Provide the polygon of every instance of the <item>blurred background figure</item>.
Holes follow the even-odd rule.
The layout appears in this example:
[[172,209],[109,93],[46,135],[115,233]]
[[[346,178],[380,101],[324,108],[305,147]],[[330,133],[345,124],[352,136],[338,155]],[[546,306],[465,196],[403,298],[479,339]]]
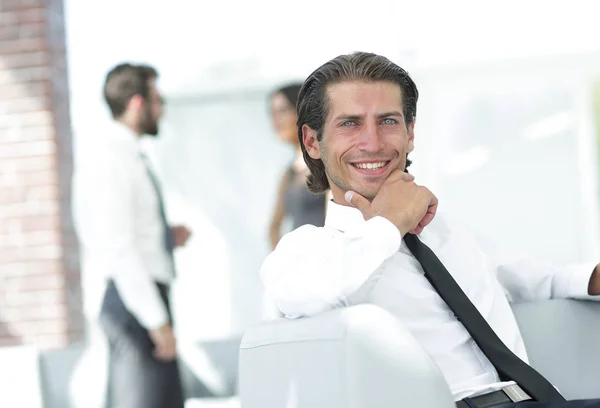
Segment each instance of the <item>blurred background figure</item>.
[[163,195],[157,178],[139,142],[145,136],[156,137],[159,132],[159,121],[163,112],[163,101],[157,89],[157,72],[152,66],[124,63],[116,66],[107,74],[104,87],[104,97],[114,120],[91,142],[87,151],[83,151],[74,175],[74,213],[77,231],[83,251],[82,263],[84,268],[101,275],[107,281],[99,318],[109,343],[109,408],[183,408],[184,401],[176,355],[176,343],[172,327],[173,321],[169,298],[169,287],[175,276],[173,252],[176,247],[184,246],[191,233],[183,226],[170,226],[166,219]]
[[292,230],[306,224],[311,224],[317,226],[324,226],[327,195],[316,195],[308,191],[306,183],[306,177],[309,173],[301,152],[298,136],[296,108],[296,103],[302,83],[292,83],[276,89],[270,96],[270,109],[273,126],[280,140],[293,146],[295,153],[295,157],[281,177],[275,205],[270,225],[269,234],[271,246],[274,249],[282,235],[282,225],[287,216],[291,219]]

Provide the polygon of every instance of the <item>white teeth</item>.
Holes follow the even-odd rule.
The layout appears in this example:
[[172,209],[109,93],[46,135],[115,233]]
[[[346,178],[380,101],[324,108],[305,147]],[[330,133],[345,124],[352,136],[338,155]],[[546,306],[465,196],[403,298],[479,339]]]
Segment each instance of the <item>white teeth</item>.
[[362,169],[377,169],[381,168],[385,166],[386,162],[378,162],[376,163],[361,163],[355,164],[356,167]]

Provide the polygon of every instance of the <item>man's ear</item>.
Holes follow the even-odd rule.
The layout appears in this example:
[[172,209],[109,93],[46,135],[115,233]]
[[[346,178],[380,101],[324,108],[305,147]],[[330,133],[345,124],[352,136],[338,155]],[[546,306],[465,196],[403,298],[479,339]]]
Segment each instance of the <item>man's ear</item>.
[[407,153],[413,152],[414,148],[414,133],[415,121],[413,118],[413,120],[407,127],[407,134],[408,138],[407,147]]
[[305,147],[310,157],[314,159],[321,159],[320,147],[319,142],[317,138],[317,131],[311,129],[308,125],[304,124],[302,127],[302,139]]
[[137,94],[130,98],[128,105],[127,103],[127,110],[129,110],[135,112],[142,110],[143,107],[145,102],[144,98],[141,95]]

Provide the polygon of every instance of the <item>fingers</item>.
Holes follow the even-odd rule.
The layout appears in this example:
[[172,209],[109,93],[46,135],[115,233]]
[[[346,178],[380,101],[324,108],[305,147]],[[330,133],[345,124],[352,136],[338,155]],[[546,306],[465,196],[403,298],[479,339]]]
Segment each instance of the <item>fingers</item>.
[[149,331],[149,334],[154,345],[153,355],[159,360],[164,361],[170,361],[174,359],[176,355],[176,340],[174,336],[170,324],[166,324],[158,328]]
[[397,169],[392,172],[388,177],[386,181],[391,182],[396,181],[400,181],[411,182],[415,180],[415,177],[411,174]]
[[176,356],[176,347],[174,341],[167,341],[167,342],[156,344],[154,351],[154,355],[158,360],[167,361],[172,361]]
[[365,215],[368,213],[370,206],[370,202],[366,198],[359,194],[353,191],[347,191],[344,196],[347,202],[353,206],[358,209]]
[[154,353],[154,357],[158,360],[168,362],[168,361],[172,361],[176,358],[176,354],[174,352],[167,350],[155,350]]
[[154,357],[159,360],[163,360],[162,361],[166,360],[166,352],[162,347],[156,346],[155,347],[153,353]]
[[427,225],[432,221],[435,216],[437,210],[438,202],[437,198],[432,194],[431,195],[431,200],[427,209],[427,211],[420,223],[424,228]]
[[400,172],[400,177],[403,181],[410,182],[414,181],[415,179],[414,175],[413,175],[409,173],[404,172]]
[[[366,198],[359,194],[350,190],[345,193],[345,197],[346,201],[356,208],[362,212],[364,216],[367,216],[371,203]],[[400,170],[394,170],[387,179],[386,182],[404,181],[405,182],[413,182],[415,178],[413,175]]]
[[181,247],[185,246],[191,235],[191,231],[187,229],[188,228],[181,226],[177,226],[179,227],[173,227],[175,246],[177,247]]
[[427,189],[426,189],[430,196],[430,201],[427,209],[425,214],[421,220],[415,228],[410,233],[416,234],[420,234],[423,230],[434,218],[437,211],[438,204],[438,200],[436,196]]
[[361,211],[366,221],[376,215],[380,215],[389,220],[398,228],[403,236],[408,230],[415,234],[420,234],[423,230],[434,218],[437,210],[438,201],[431,191],[414,183],[414,176],[399,170],[394,170],[381,187],[377,195],[372,202],[357,192],[349,190],[345,194],[345,200],[351,205]]

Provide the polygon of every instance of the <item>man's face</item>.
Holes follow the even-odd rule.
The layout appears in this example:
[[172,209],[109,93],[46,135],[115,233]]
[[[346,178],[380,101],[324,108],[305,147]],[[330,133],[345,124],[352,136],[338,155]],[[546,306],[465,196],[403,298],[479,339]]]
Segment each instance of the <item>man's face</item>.
[[323,137],[319,143],[316,138],[316,133],[305,125],[303,132],[304,143],[310,156],[315,159],[321,159],[324,164],[334,199],[337,203],[344,203],[344,193],[351,189],[371,200],[375,197],[380,187],[394,169],[404,170],[406,165],[406,155],[414,149],[414,121],[407,128],[403,112],[401,89],[399,85],[389,82],[347,81],[331,85],[327,88],[328,104],[328,114],[323,127]]
[[159,130],[158,126],[158,122],[163,112],[162,99],[156,87],[156,80],[152,78],[149,82],[149,92],[148,97],[144,100],[144,104],[139,119],[139,127],[142,133],[152,136],[157,136]]

